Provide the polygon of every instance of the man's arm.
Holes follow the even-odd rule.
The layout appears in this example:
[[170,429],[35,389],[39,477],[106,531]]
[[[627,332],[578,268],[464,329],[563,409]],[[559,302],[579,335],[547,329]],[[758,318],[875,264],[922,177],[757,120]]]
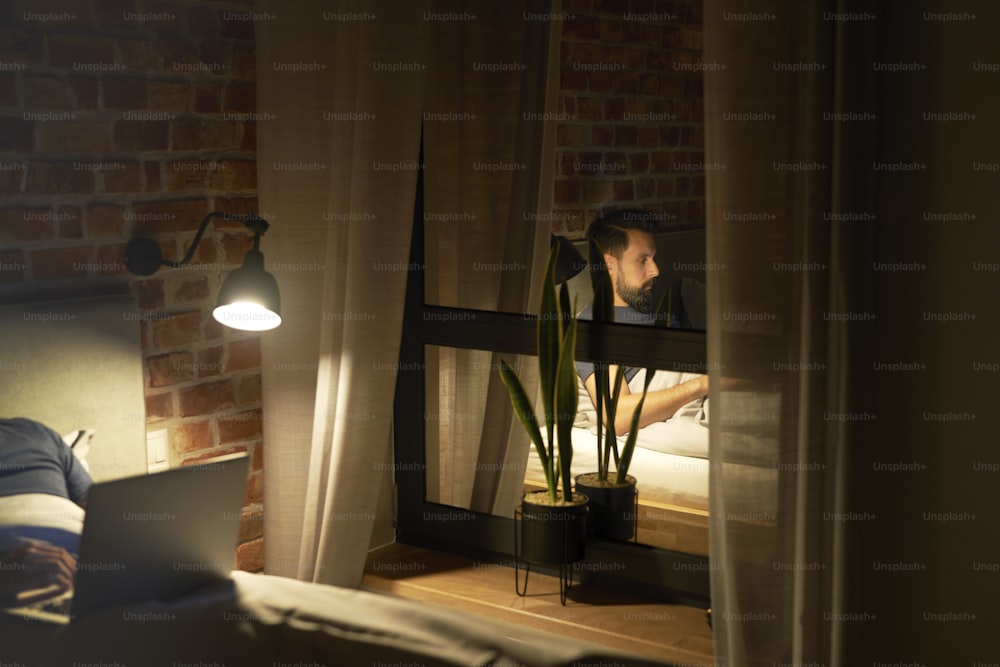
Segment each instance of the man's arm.
[[[708,394],[708,375],[701,375],[699,377],[665,389],[647,391],[638,429],[655,422],[664,421],[670,418],[684,405]],[[615,426],[616,434],[621,435],[629,431],[634,410],[641,398],[641,394],[633,394],[623,378],[617,406]],[[584,383],[593,403],[597,406],[595,374],[590,374]],[[610,368],[609,377],[614,379],[618,367],[613,365]]]

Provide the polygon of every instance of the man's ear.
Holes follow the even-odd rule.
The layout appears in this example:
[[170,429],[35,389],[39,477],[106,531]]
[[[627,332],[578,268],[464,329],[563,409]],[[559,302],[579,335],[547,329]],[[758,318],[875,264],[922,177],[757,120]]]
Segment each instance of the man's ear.
[[609,254],[604,254],[603,259],[606,266],[610,275],[614,276],[618,268],[617,264],[618,262],[617,258],[613,255]]

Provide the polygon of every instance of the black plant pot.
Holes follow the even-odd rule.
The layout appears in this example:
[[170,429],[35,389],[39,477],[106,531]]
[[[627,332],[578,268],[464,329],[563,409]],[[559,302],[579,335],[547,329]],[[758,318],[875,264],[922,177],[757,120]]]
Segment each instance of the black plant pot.
[[574,495],[574,505],[548,505],[548,494],[545,490],[526,494],[522,499],[519,526],[515,526],[517,539],[516,544],[518,558],[529,563],[544,565],[562,565],[579,561],[585,557],[588,504],[587,496],[578,493]]
[[630,475],[626,475],[626,482],[617,485],[612,480],[602,483],[599,479],[597,473],[588,473],[575,477],[575,489],[589,497],[588,534],[612,540],[629,541],[635,537],[636,531],[637,497],[636,479]]

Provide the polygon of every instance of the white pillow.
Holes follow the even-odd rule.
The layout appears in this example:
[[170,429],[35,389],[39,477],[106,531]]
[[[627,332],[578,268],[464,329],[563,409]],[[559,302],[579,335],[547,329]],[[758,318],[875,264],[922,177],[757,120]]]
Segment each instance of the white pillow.
[[89,473],[90,469],[87,459],[90,449],[90,441],[96,432],[94,429],[82,429],[73,431],[67,434],[63,435],[63,440],[72,451],[85,470]]

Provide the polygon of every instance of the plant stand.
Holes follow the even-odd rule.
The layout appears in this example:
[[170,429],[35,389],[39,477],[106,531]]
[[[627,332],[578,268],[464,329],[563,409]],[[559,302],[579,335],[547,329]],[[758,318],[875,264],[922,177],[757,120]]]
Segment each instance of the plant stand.
[[[515,555],[515,591],[520,597],[525,597],[532,564],[558,566],[560,589],[560,604],[565,605],[567,594],[573,583],[572,564],[583,559],[585,554],[587,505],[585,496],[576,494],[584,499],[584,503],[572,506],[545,506],[523,501],[522,506],[515,509],[514,537]],[[525,575],[522,584],[520,575],[523,562]]]

